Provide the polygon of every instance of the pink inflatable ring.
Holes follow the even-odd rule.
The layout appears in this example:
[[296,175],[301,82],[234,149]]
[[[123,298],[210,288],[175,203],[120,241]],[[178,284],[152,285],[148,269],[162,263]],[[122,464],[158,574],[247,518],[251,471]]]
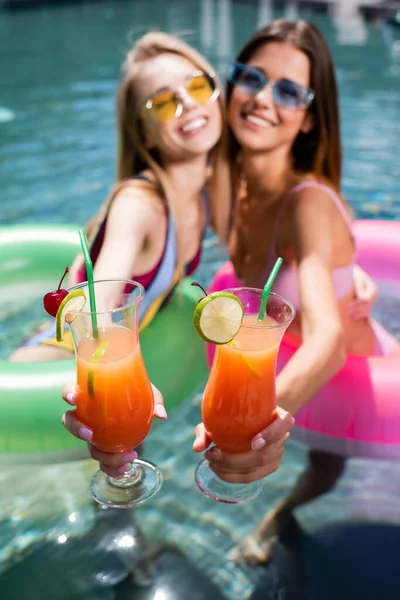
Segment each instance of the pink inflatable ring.
[[[400,356],[385,357],[348,355],[345,365],[341,370],[296,416],[296,426],[291,436],[313,448],[347,456],[394,460],[400,458]],[[382,284],[389,294],[399,297],[400,281],[400,223],[395,221],[355,221],[354,227],[357,243],[357,263]],[[240,282],[236,279],[232,264],[227,262],[217,273],[210,286],[209,292],[240,286]],[[278,373],[299,347],[301,341],[287,333],[280,348],[277,367]],[[214,346],[207,345],[208,361],[210,366],[214,353]]]

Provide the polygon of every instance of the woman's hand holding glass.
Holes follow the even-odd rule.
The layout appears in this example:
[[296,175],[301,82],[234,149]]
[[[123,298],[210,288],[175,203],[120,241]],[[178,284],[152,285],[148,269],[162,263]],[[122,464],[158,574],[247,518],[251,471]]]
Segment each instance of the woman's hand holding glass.
[[[73,435],[77,438],[87,442],[89,451],[93,459],[99,462],[101,471],[112,477],[117,477],[124,473],[128,463],[137,458],[137,452],[133,450],[128,453],[108,453],[100,450],[90,443],[93,434],[92,430],[78,420],[76,416],[76,410],[69,410],[62,416],[62,422],[65,428]],[[152,386],[154,397],[154,416],[160,419],[167,419],[167,414],[164,405],[162,394],[155,386]],[[72,406],[75,406],[77,391],[76,384],[67,384],[63,389],[62,396],[65,401]]]
[[[267,427],[257,434],[252,441],[252,451],[246,453],[236,454],[224,453],[215,446],[208,450],[205,455],[213,472],[221,479],[229,483],[242,484],[248,484],[261,479],[274,472],[279,468],[284,451],[284,445],[295,422],[293,416],[282,408],[277,407],[275,420]],[[210,446],[211,440],[206,431],[204,426],[201,422],[196,428],[196,438],[192,448],[197,452],[203,452]]]
[[[210,468],[222,479],[230,483],[250,483],[265,477],[278,469],[284,450],[284,445],[294,424],[294,418],[286,411],[277,406],[276,413],[276,419],[253,439],[251,452],[240,454],[227,454],[214,447],[206,451],[206,457],[210,464]],[[107,453],[98,449],[90,443],[93,431],[78,421],[75,410],[70,410],[63,414],[62,421],[67,430],[74,436],[87,442],[90,454],[94,460],[98,461],[103,472],[113,477],[119,477],[126,469],[126,464],[135,458],[137,452],[133,451],[129,455],[122,453]],[[201,422],[196,428],[196,438],[192,448],[197,452],[204,452],[209,446],[211,442]],[[158,389],[153,386],[154,399],[155,403],[154,416],[160,419],[167,419],[162,395]],[[76,384],[68,384],[63,388],[62,397],[67,403],[75,407],[76,393]]]

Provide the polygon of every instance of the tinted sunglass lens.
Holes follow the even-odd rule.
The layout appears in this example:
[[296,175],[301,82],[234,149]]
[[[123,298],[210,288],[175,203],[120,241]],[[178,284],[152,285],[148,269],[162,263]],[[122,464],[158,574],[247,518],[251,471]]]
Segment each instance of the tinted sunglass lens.
[[190,96],[198,102],[204,104],[209,101],[213,94],[215,90],[215,86],[213,81],[210,77],[209,79],[205,74],[201,74],[192,78],[187,84],[186,89]]
[[170,92],[165,92],[158,94],[153,98],[152,103],[151,109],[154,115],[159,121],[166,122],[170,121],[174,118],[178,107],[178,103],[174,95]]
[[293,82],[287,81],[281,81],[274,85],[274,98],[277,104],[287,107],[292,107],[294,108],[304,106],[307,104],[307,99],[306,99],[304,90]]
[[[171,120],[175,117],[179,117],[182,112],[182,101],[177,94],[171,91],[165,91],[158,94],[151,99],[146,105],[156,119],[165,123]],[[186,84],[186,93],[190,95],[196,101],[201,104],[205,104],[212,98],[216,88],[213,78],[205,73],[201,73],[192,77]]]
[[248,93],[254,94],[261,90],[265,82],[260,76],[254,71],[236,67],[233,71],[231,78],[231,82],[235,85],[239,87]]

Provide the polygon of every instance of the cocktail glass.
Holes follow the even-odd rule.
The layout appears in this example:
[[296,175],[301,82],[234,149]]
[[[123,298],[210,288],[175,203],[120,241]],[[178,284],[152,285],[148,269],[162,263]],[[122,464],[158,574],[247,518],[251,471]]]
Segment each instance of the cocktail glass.
[[[154,398],[151,384],[146,371],[140,347],[138,331],[138,312],[144,293],[143,287],[134,281],[115,279],[94,282],[98,339],[93,338],[92,317],[88,303],[81,312],[68,312],[67,316],[74,343],[77,366],[77,378],[78,390],[76,402],[77,419],[93,430],[92,444],[103,451],[111,453],[129,453],[143,442],[150,430],[154,411]],[[129,468],[117,478],[108,476],[99,469],[91,479],[90,490],[92,497],[101,504],[119,508],[127,508],[143,503],[154,495],[160,488],[162,481],[161,473],[155,464],[138,458],[129,464]],[[119,307],[110,310],[107,300],[113,287],[118,287],[117,293],[121,299]],[[88,298],[87,281],[68,290],[82,289]]]
[[[276,401],[275,380],[277,354],[285,331],[294,318],[295,312],[293,305],[282,297],[270,292],[266,309],[266,315],[262,321],[257,321],[263,290],[243,287],[223,290],[237,296],[244,306],[244,318],[240,330],[232,342],[222,345],[217,345],[214,359],[202,402],[202,420],[213,443],[221,450],[228,453],[245,453],[251,451],[251,441],[254,436],[270,424],[275,417]],[[215,500],[228,503],[241,503],[254,497],[262,490],[262,481],[257,481],[246,484],[227,483],[219,478],[210,468],[207,460],[203,460],[198,466],[195,473],[196,484],[203,493]]]

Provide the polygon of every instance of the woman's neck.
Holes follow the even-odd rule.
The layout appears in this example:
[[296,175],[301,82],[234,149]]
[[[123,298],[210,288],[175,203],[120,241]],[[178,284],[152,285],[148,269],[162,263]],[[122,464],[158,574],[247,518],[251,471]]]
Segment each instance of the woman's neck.
[[273,152],[259,153],[250,153],[241,151],[241,169],[246,179],[248,195],[255,198],[262,198],[264,202],[272,202],[294,184],[295,178],[291,159],[288,155],[286,149],[279,149]]
[[171,163],[165,165],[165,170],[169,176],[174,187],[177,192],[185,192],[185,196],[189,199],[192,197],[196,198],[206,183],[208,170],[207,163],[207,157],[202,156],[193,158],[185,162]]

